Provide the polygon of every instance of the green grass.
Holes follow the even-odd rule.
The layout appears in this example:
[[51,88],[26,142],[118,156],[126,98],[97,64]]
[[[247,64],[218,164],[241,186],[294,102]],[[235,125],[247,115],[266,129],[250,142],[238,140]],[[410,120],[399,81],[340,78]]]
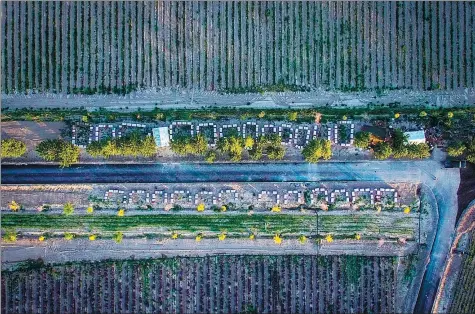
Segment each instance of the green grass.
[[[276,233],[289,234],[317,234],[317,215],[258,214],[250,215],[244,214],[196,214],[188,215],[172,214],[140,215],[119,217],[110,215],[77,215],[69,216],[53,214],[3,214],[2,219],[2,229],[39,229],[44,232],[60,231],[83,232],[109,232],[133,230],[137,228],[154,228],[158,232],[218,232],[225,231],[231,233],[247,233],[252,230],[256,230],[260,234],[272,235]],[[414,237],[415,218],[407,217],[403,219],[391,214],[381,215],[355,215],[319,215],[318,220],[318,234],[332,233],[336,235],[340,234],[349,235],[356,233],[367,234],[378,234],[394,237],[399,236]]]

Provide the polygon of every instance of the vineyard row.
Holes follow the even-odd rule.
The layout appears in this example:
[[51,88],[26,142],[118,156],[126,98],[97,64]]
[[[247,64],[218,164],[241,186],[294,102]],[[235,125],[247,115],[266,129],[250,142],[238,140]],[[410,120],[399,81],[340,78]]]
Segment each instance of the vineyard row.
[[295,85],[346,90],[359,90],[371,88],[451,89],[461,87],[474,87],[475,37],[475,3],[467,1],[447,2],[271,2],[264,1],[228,2],[211,1],[207,2],[121,2],[99,1],[84,2],[42,1],[3,1],[1,5],[2,15],[2,92],[7,93],[31,91],[65,93],[127,93],[139,88],[181,87],[208,90],[242,91],[256,86]]

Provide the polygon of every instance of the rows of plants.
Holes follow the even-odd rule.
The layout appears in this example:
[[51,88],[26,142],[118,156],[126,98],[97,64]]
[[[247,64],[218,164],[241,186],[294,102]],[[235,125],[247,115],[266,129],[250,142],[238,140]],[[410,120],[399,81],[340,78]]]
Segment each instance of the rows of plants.
[[126,210],[119,210],[117,215],[92,214],[86,215],[73,215],[65,210],[66,215],[52,214],[2,214],[2,229],[5,234],[4,241],[16,242],[18,236],[40,236],[42,241],[50,237],[65,237],[69,234],[75,234],[80,237],[93,236],[95,241],[96,237],[111,238],[119,232],[128,232],[132,234],[141,228],[148,228],[150,234],[176,238],[194,238],[198,241],[204,238],[210,238],[222,240],[229,238],[249,238],[253,241],[256,237],[273,238],[278,245],[286,238],[298,238],[305,243],[307,238],[312,238],[318,241],[324,238],[328,243],[335,239],[367,239],[386,238],[395,239],[399,238],[412,239],[416,237],[417,216],[400,216],[389,213],[365,213],[337,215],[321,214],[302,215],[271,213],[267,214],[252,214],[235,213],[217,214],[213,213],[187,214],[156,214],[140,215],[126,214]]
[[364,2],[160,2],[46,2],[7,2],[1,4],[4,18],[2,22],[2,92],[9,93],[33,91],[80,94],[108,93],[127,94],[139,88],[188,87],[232,93],[271,91],[302,91],[314,86],[351,91],[378,88],[450,89],[460,87],[473,87],[474,48],[474,4],[468,1],[423,3],[399,2],[378,3]]
[[468,249],[468,255],[463,256],[463,260],[459,277],[456,284],[454,293],[452,298],[452,302],[450,306],[450,312],[457,313],[468,313],[472,311],[471,306],[475,301],[475,231],[470,232],[470,245]]
[[209,313],[300,313],[323,312],[369,312],[380,313],[395,312],[398,306],[396,302],[399,280],[396,275],[397,257],[315,256],[234,256],[185,257],[162,259],[112,261],[91,263],[81,262],[53,265],[43,265],[40,260],[19,265],[17,269],[2,272],[2,312],[98,312]]

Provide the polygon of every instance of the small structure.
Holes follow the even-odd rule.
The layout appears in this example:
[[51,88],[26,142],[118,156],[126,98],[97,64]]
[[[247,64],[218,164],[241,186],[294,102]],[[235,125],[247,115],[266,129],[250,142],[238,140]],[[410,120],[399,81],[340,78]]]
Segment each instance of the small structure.
[[152,129],[152,133],[156,143],[157,147],[168,147],[170,144],[170,139],[168,131],[168,127],[157,127],[159,128],[154,128]]
[[416,131],[413,131],[405,132],[404,135],[407,136],[409,145],[410,144],[415,144],[426,143],[426,140],[424,130],[420,130]]

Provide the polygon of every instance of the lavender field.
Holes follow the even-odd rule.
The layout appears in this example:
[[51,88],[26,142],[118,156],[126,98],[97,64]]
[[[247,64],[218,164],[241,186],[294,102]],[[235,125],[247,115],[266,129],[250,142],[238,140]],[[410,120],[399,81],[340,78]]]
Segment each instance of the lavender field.
[[474,87],[475,37],[475,2],[268,2],[251,1],[245,2],[115,2],[3,1],[1,5],[2,27],[2,93],[27,92],[84,93],[127,93],[138,88],[153,89],[168,87],[178,87],[211,90],[244,91],[252,87],[280,84],[344,90],[348,91],[372,88],[451,89],[462,87]]

